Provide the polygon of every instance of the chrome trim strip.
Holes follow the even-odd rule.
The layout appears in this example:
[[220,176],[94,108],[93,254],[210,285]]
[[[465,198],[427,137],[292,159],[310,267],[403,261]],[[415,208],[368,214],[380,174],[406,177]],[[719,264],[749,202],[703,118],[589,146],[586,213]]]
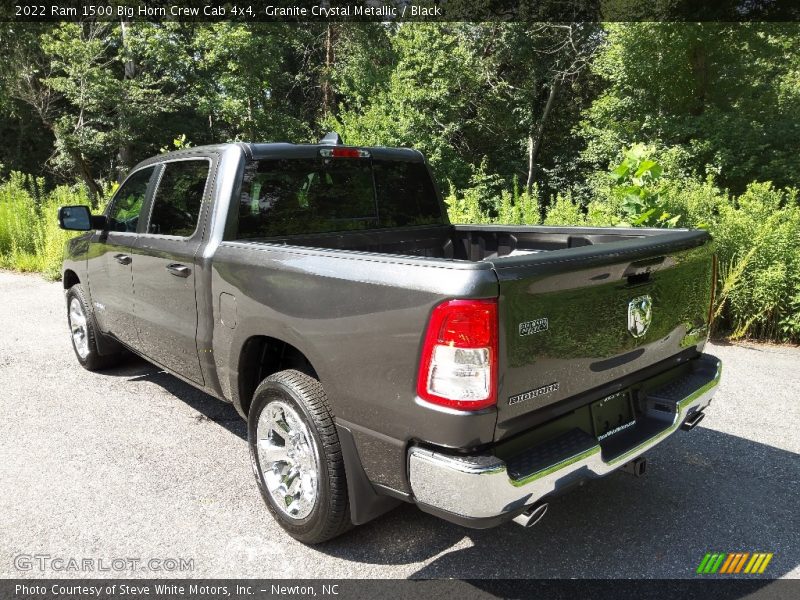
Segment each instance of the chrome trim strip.
[[515,509],[531,505],[545,496],[574,481],[604,476],[647,451],[676,431],[690,413],[708,406],[720,381],[722,366],[720,360],[704,354],[701,360],[715,361],[716,371],[712,379],[678,402],[678,409],[672,423],[662,431],[609,462],[603,461],[599,445],[557,463],[519,480],[513,480],[508,476],[506,465],[501,459],[488,455],[467,456],[461,457],[444,454],[420,447],[412,447],[409,452],[409,478],[415,501],[467,518],[485,518],[497,516]]

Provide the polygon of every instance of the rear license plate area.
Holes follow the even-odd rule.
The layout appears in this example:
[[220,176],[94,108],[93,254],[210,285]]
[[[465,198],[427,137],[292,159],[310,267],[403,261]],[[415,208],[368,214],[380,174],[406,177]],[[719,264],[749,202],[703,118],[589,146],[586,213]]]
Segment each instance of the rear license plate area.
[[630,391],[625,391],[616,393],[601,399],[591,404],[590,408],[594,433],[597,440],[602,441],[626,430],[635,425],[635,415]]

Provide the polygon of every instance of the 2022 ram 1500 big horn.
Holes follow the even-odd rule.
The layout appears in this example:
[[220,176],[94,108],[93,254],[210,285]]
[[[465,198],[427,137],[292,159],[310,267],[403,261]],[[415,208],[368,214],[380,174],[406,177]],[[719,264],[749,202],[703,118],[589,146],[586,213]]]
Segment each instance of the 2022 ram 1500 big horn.
[[422,154],[411,149],[347,147],[333,134],[315,145],[238,143],[187,149],[145,160],[131,171],[102,216],[93,216],[85,206],[62,207],[58,215],[63,228],[86,231],[68,243],[63,271],[72,341],[79,363],[92,370],[111,366],[129,349],[216,398],[232,403],[247,423],[252,464],[261,493],[274,518],[294,537],[308,543],[324,541],[405,501],[450,521],[482,529],[511,519],[525,526],[539,520],[552,496],[575,484],[625,466],[641,471],[643,453],[680,427],[690,429],[700,421],[720,379],[720,361],[704,353],[716,267],[706,231],[641,229],[452,225]]

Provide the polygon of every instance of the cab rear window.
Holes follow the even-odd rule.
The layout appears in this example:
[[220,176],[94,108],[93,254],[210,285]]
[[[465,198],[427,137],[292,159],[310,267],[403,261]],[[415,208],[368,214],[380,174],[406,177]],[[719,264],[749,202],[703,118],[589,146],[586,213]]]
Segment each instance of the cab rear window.
[[420,163],[359,158],[342,158],[326,159],[321,157],[316,159],[277,159],[254,161],[246,169],[239,203],[238,240],[312,233],[334,232],[443,223],[441,209],[426,166]]

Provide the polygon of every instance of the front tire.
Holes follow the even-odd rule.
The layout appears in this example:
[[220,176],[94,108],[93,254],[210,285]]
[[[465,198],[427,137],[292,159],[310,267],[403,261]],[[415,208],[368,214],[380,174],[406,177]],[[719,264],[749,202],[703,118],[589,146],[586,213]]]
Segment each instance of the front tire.
[[319,381],[304,373],[294,370],[284,370],[268,377],[256,388],[248,417],[248,440],[252,465],[262,497],[276,521],[294,538],[304,543],[315,544],[331,539],[346,531],[351,526],[345,472],[338,436],[324,390]]
[[111,367],[121,362],[124,354],[102,355],[98,352],[97,339],[100,333],[97,329],[84,293],[80,284],[76,284],[69,289],[66,295],[68,319],[72,344],[78,362],[87,370],[94,371]]

